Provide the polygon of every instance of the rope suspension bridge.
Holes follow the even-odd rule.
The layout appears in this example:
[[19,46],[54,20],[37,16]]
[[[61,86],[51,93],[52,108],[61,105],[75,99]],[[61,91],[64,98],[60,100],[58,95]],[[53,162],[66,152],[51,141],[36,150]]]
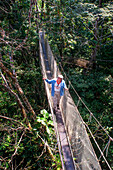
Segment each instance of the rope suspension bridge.
[[[48,85],[45,81],[45,88],[47,95],[49,104],[53,119],[54,127],[57,139],[59,151],[60,156],[62,165],[62,169],[71,170],[101,170],[101,167],[98,159],[93,148],[88,135],[86,129],[88,130],[96,145],[100,152],[100,157],[104,157],[103,158],[107,165],[109,170],[111,170],[111,168],[104,155],[104,151],[107,150],[107,152],[111,141],[113,141],[113,140],[109,135],[107,132],[98,121],[93,114],[88,108],[78,94],[69,80],[65,73],[61,64],[60,65],[60,66],[66,78],[73,89],[78,98],[78,102],[77,105],[75,105],[69,91],[65,91],[65,94],[61,100],[60,105],[60,110],[56,110],[56,114],[53,112],[52,101],[50,90],[50,85]],[[47,77],[48,79],[52,79],[53,77],[57,77],[57,75],[61,73],[54,58],[52,53],[48,42],[45,36],[44,32],[40,31],[39,34],[40,59],[41,61],[42,73],[43,77]],[[108,136],[109,140],[103,151],[100,148],[87,124],[84,122],[77,108],[80,102],[85,106],[89,113],[89,120],[90,118],[90,121],[92,116],[106,134]]]

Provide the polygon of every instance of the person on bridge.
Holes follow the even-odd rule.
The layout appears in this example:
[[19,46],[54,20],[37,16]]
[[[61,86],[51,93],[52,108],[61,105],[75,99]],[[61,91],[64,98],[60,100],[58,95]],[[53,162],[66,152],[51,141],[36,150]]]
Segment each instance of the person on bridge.
[[52,84],[51,90],[51,94],[53,101],[53,106],[55,112],[58,108],[59,110],[59,105],[61,97],[62,96],[64,95],[64,89],[67,90],[69,89],[67,88],[64,79],[63,81],[63,76],[62,75],[58,75],[58,77],[51,80],[46,79],[48,78],[43,78],[43,81],[44,79],[47,83]]

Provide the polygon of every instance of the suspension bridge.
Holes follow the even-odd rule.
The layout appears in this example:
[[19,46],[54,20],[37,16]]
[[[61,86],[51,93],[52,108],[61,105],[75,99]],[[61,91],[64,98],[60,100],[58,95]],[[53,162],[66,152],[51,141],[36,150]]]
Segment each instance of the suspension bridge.
[[[65,94],[61,100],[60,104],[60,108],[61,109],[57,110],[56,115],[53,111],[51,94],[50,89],[51,87],[45,81],[45,88],[47,95],[48,101],[52,115],[53,119],[54,127],[57,139],[60,157],[61,158],[62,168],[64,170],[101,170],[101,165],[100,167],[99,161],[96,155],[87,133],[86,128],[88,129],[90,134],[94,140],[99,150],[101,155],[106,163],[109,169],[111,170],[111,168],[99,146],[90,130],[88,126],[83,120],[78,110],[77,105],[81,102],[83,103],[88,110],[91,118],[93,116],[95,120],[99,123],[92,113],[87,107],[75,90],[73,86],[72,87],[76,94],[78,98],[78,103],[75,105],[69,91],[65,91]],[[49,45],[48,41],[45,37],[44,31],[40,31],[39,34],[40,59],[41,61],[42,73],[43,77],[50,79],[57,77],[58,74],[60,74],[60,71],[55,60]],[[105,130],[103,127],[102,127],[106,134],[108,135],[109,139],[108,143],[106,146],[110,145],[110,141],[113,141],[113,140]],[[68,80],[70,84],[72,83]],[[100,126],[101,128],[101,124],[99,124]]]

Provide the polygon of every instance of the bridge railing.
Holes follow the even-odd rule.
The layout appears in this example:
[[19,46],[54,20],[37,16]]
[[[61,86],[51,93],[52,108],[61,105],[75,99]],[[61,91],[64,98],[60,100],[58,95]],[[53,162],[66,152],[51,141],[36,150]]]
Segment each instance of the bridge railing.
[[[75,163],[77,167],[77,169],[84,170],[101,170],[99,163],[89,138],[85,127],[84,122],[75,104],[74,103],[69,91],[65,91],[65,94],[61,100],[60,107],[62,114],[62,115],[66,129],[67,134],[70,144],[73,156],[75,159]],[[50,47],[47,39],[44,37],[44,41],[46,53],[47,61],[48,59],[49,63],[48,67],[50,68],[52,77],[57,77],[57,76],[60,72]],[[46,74],[49,74],[46,69],[45,74],[46,77]],[[44,34],[42,35],[44,36]]]

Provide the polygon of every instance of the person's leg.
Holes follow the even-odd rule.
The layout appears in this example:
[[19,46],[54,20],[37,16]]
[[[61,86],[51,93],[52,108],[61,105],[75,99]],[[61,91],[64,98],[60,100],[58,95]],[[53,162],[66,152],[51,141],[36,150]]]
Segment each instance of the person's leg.
[[57,108],[59,108],[60,100],[61,99],[60,92],[58,92],[57,95]]
[[57,107],[57,95],[56,92],[52,98],[53,100],[53,107],[56,111]]

